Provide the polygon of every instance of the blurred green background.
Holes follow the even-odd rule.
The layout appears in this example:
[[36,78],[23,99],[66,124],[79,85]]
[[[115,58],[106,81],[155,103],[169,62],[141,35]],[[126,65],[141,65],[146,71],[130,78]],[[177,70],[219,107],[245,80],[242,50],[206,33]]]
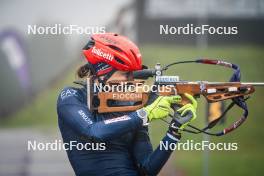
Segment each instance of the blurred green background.
[[[264,136],[264,132],[262,125],[264,122],[262,115],[263,105],[262,100],[264,97],[264,88],[256,88],[256,92],[251,97],[248,101],[249,111],[249,116],[246,122],[240,128],[226,136],[220,137],[211,137],[211,142],[227,142],[238,143],[238,151],[209,151],[209,175],[261,175],[263,170],[262,167],[264,160],[263,150],[264,144],[262,140]],[[264,48],[262,47],[248,45],[244,46],[219,46],[209,47],[205,49],[193,47],[183,47],[163,45],[144,45],[140,47],[142,52],[144,63],[152,68],[158,61],[163,65],[176,61],[181,61],[204,57],[222,59],[239,65],[242,73],[242,81],[252,82],[263,81],[264,69],[263,53],[264,55]],[[42,92],[26,107],[2,121],[0,125],[1,128],[27,128],[29,127],[41,129],[45,131],[55,131],[57,127],[56,103],[59,92],[66,86],[73,85],[72,81],[76,79],[75,70],[83,63],[78,63],[70,68],[64,76]],[[232,73],[232,70],[208,65],[189,64],[187,65],[178,65],[166,73],[172,75],[179,75],[181,79],[190,80],[227,81]],[[175,151],[173,155],[173,160],[176,167],[187,175],[202,175],[204,171],[204,155],[203,151],[184,151]],[[161,121],[156,121],[150,125],[150,134],[154,146],[157,146],[164,135],[168,126]],[[205,124],[206,103],[202,96],[199,100],[198,117],[194,124],[201,127]],[[226,126],[240,117],[242,111],[235,107],[227,116]],[[192,140],[199,143],[204,137],[202,134],[196,135],[185,133],[181,141]],[[225,127],[220,125],[219,129]]]

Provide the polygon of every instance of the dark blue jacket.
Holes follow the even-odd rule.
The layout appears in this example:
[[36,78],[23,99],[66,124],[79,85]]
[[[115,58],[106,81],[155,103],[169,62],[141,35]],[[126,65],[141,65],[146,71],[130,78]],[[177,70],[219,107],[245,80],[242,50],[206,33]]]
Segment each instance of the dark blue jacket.
[[[76,141],[83,144],[88,143],[92,143],[96,144],[105,143],[105,150],[77,150],[74,146],[71,150],[67,150],[67,155],[76,175],[81,176],[107,176],[111,175],[120,176],[155,175],[156,176],[168,159],[172,151],[170,150],[162,150],[158,147],[154,152],[149,137],[149,136],[147,127],[142,127],[142,119],[138,117],[136,112],[124,113],[108,113],[102,114],[96,113],[92,113],[88,110],[87,105],[86,88],[81,88],[67,87],[62,90],[58,98],[57,106],[58,120],[59,126],[64,143],[69,143],[72,141]],[[167,135],[162,140],[169,143],[175,143],[177,142]]]

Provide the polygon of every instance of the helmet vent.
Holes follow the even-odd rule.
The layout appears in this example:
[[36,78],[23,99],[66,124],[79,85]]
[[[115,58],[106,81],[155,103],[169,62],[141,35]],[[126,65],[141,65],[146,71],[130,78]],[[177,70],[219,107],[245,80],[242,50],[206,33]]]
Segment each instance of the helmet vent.
[[83,50],[87,50],[94,46],[95,44],[95,40],[94,42],[93,38],[91,38],[88,43],[84,46]]
[[115,58],[115,59],[118,63],[123,64],[125,64],[122,60],[116,57]]
[[137,63],[139,64],[139,60],[138,60],[136,55],[132,49],[130,49],[130,50],[134,57]]
[[121,52],[123,51],[119,48],[113,45],[109,45],[109,47],[117,51]]
[[135,52],[134,54],[133,50],[130,49],[130,50],[135,58],[137,58]]

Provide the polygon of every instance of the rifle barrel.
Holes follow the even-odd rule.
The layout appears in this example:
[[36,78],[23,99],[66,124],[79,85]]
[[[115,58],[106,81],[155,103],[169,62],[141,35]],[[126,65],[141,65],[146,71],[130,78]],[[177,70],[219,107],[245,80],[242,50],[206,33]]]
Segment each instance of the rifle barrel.
[[[264,86],[264,82],[239,82],[244,85],[261,86]],[[217,85],[218,84],[222,84],[231,83],[233,82],[215,82],[201,81],[196,81],[196,83],[203,83],[212,84],[216,84]]]
[[241,84],[247,85],[260,86],[264,86],[264,82],[241,82]]

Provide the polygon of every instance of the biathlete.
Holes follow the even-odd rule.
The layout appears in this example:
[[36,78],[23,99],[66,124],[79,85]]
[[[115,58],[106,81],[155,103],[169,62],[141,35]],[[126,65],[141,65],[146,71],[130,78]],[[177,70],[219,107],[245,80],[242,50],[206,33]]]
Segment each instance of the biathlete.
[[[75,146],[67,151],[68,158],[77,176],[111,176],[109,175],[123,176],[157,175],[171,155],[172,150],[161,150],[159,145],[154,151],[150,140],[148,130],[148,124],[157,119],[165,118],[175,112],[171,107],[172,104],[177,104],[181,102],[181,97],[177,95],[173,96],[158,97],[150,104],[143,108],[133,112],[104,113],[92,112],[87,108],[87,89],[84,85],[83,88],[67,87],[62,90],[58,98],[57,105],[58,122],[63,141],[68,144],[74,141],[82,144],[91,143],[105,143],[104,150],[89,150],[85,149],[79,150]],[[103,34],[93,34],[86,45],[83,49],[83,53],[86,58],[87,63],[79,68],[77,73],[80,78],[86,78],[92,75],[96,76],[97,82],[106,83],[112,80],[126,81],[131,76],[130,72],[142,69],[142,60],[140,52],[137,46],[127,38],[118,34],[108,33]],[[191,103],[181,107],[178,111],[181,115],[182,120],[173,119],[170,124],[167,132],[161,142],[170,144],[179,142],[181,135],[180,131],[196,117],[197,102],[191,95],[185,94]]]

